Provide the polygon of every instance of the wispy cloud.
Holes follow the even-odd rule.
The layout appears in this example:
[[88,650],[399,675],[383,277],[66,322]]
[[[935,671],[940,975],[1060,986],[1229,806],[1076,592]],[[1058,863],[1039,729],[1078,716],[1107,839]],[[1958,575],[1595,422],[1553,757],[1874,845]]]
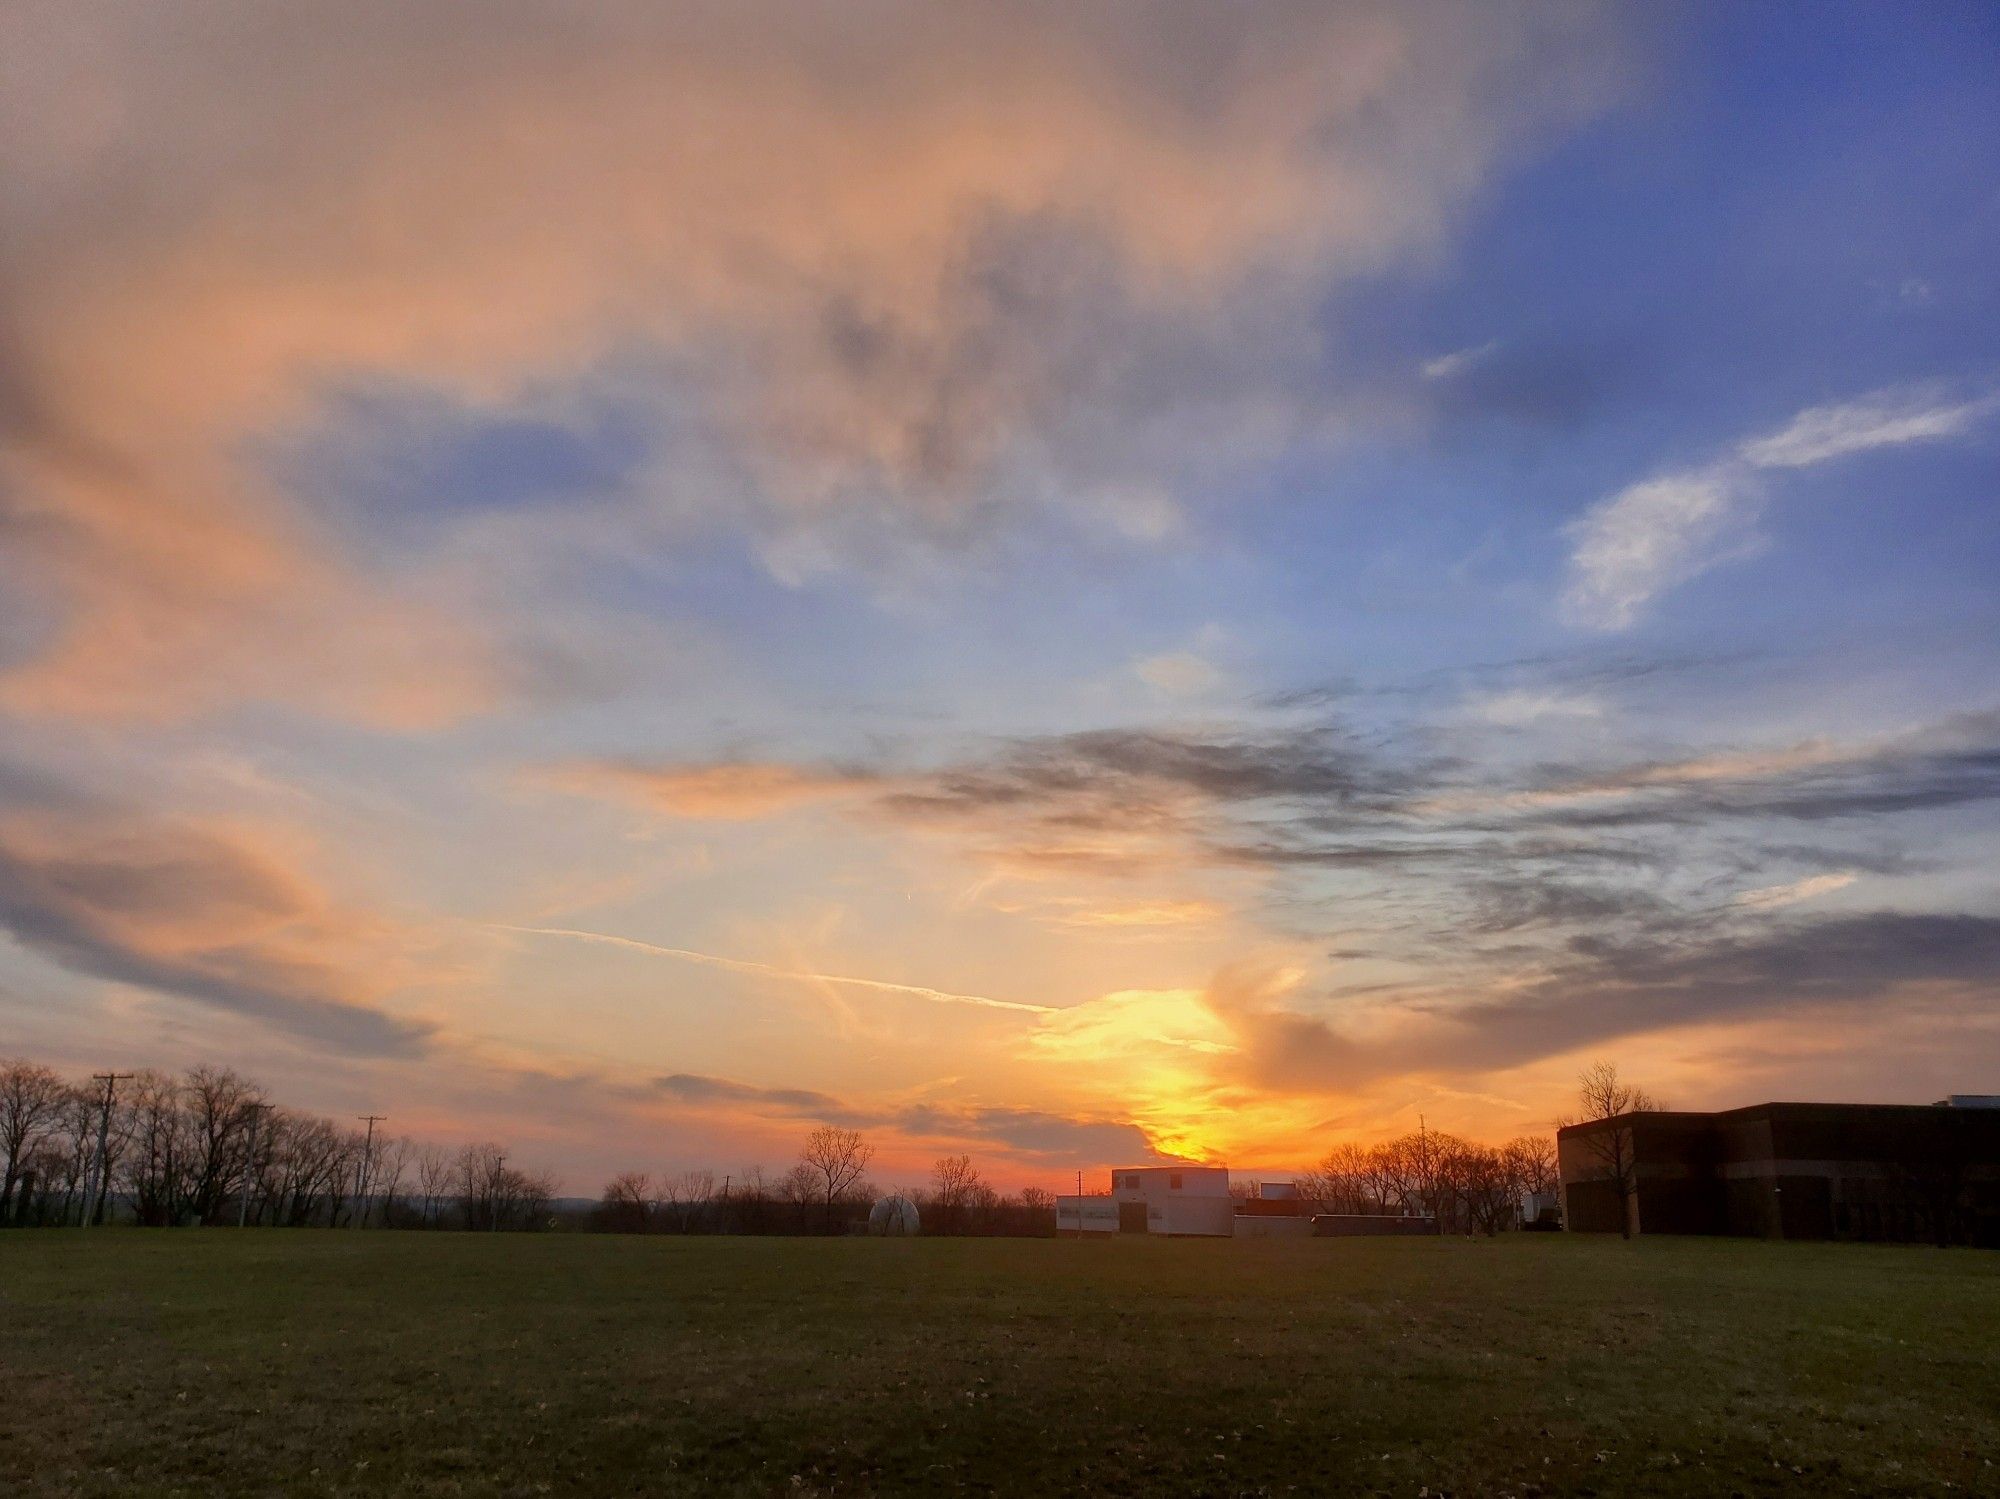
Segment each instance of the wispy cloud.
[[1055,1013],[1055,1007],[941,990],[930,987],[870,978],[785,968],[757,961],[725,957],[692,950],[665,946],[615,935],[572,929],[493,924],[494,929],[534,936],[562,938],[597,943],[746,974],[792,982],[855,989],[919,999],[929,1002],[1031,1014]]
[[1164,900],[1131,905],[1085,905],[1062,912],[1056,919],[1064,925],[1094,928],[1161,928],[1205,925],[1220,920],[1223,909],[1211,900]]
[[1806,409],[1779,431],[1746,441],[1717,463],[1639,482],[1592,507],[1565,528],[1573,543],[1561,608],[1568,622],[1593,629],[1618,630],[1628,628],[1657,596],[1723,562],[1749,554],[1759,544],[1752,528],[1763,497],[1761,473],[1803,468],[1868,451],[1962,435],[2000,406],[2000,398],[1948,399],[1934,386],[1882,391],[1854,402]]
[[1453,351],[1426,361],[1419,368],[1425,379],[1434,381],[1448,379],[1462,373],[1487,359],[1500,348],[1499,340],[1491,341]]
[[954,837],[1016,872],[1078,871],[1125,872],[1163,868],[1184,857],[1216,808],[1267,803],[1274,807],[1309,800],[1323,805],[1381,799],[1399,783],[1397,771],[1328,728],[1310,727],[1203,733],[1172,729],[1110,729],[1000,741],[989,753],[937,767],[785,765],[781,762],[662,763],[581,761],[529,773],[569,790],[633,800],[689,815],[765,816],[826,800],[844,803],[853,815],[881,824]]
[[1609,631],[1628,627],[1658,594],[1749,548],[1745,530],[1752,500],[1743,474],[1725,468],[1674,474],[1637,483],[1591,509],[1566,529],[1575,542],[1570,560],[1570,579],[1562,599],[1563,616],[1571,622]]
[[1750,909],[1773,909],[1794,904],[1846,888],[1856,882],[1860,875],[1852,871],[1841,871],[1808,877],[1786,884],[1759,888],[1743,892],[1733,898],[1733,905]]
[[1739,454],[1752,467],[1778,469],[1803,467],[1866,451],[1963,435],[2000,405],[1994,396],[1953,401],[1934,388],[1883,391],[1853,402],[1811,408],[1800,413],[1782,430],[1742,444]]
[[1134,673],[1148,685],[1169,696],[1197,696],[1213,689],[1223,680],[1220,670],[1202,654],[1192,651],[1178,651],[1144,657],[1134,664]]
[[[1427,737],[1364,740],[1320,725],[1182,729],[1121,729],[1005,740],[939,768],[853,765],[836,774],[809,766],[768,776],[777,786],[833,784],[846,814],[875,827],[920,832],[1007,873],[1114,882],[1121,892],[1150,879],[1155,889],[1106,900],[1071,893],[1050,907],[1062,924],[1135,925],[1219,909],[1213,891],[1191,901],[1183,877],[1254,870],[1307,876],[1392,868],[1460,882],[1463,899],[1477,905],[1480,883],[1496,863],[1555,872],[1652,861],[1621,838],[1630,830],[1670,827],[1723,831],[1779,824],[1855,822],[2000,801],[2000,720],[1989,709],[1886,735],[1727,746],[1663,758],[1545,761],[1500,771],[1437,754]],[[1525,687],[1487,703],[1487,721],[1515,724],[1591,722],[1597,701]],[[667,765],[644,775],[703,784],[702,767]],[[603,789],[587,776],[578,789]]]
[[1605,703],[1595,696],[1551,689],[1517,689],[1475,696],[1467,700],[1463,712],[1475,720],[1505,727],[1516,727],[1548,721],[1595,720],[1605,716]]
[[533,779],[556,789],[628,800],[671,816],[691,819],[736,820],[761,818],[813,804],[881,790],[880,778],[866,771],[808,767],[776,762],[737,761],[659,766],[613,760],[562,763],[538,770]]

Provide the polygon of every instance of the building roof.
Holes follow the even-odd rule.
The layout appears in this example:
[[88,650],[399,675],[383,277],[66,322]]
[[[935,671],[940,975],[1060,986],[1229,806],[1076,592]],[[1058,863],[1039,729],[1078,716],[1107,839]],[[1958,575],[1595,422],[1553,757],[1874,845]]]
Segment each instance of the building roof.
[[[1774,1101],[1717,1111],[1645,1110],[1572,1123],[1558,1128],[1558,1135],[1596,1130],[1608,1125],[1628,1123],[1637,1120],[1655,1121],[1666,1125],[1702,1121],[1767,1117],[1822,1118],[1833,1115],[1866,1116],[1884,1120],[1895,1118],[1935,1118],[1944,1107],[1976,1108],[1984,1105],[1963,1103],[1905,1104]],[[1979,1095],[1953,1095],[1955,1101],[1983,1096]]]
[[1120,1175],[1133,1175],[1139,1171],[1149,1171],[1155,1175],[1164,1171],[1228,1171],[1227,1165],[1195,1165],[1191,1161],[1185,1165],[1115,1165],[1111,1169]]

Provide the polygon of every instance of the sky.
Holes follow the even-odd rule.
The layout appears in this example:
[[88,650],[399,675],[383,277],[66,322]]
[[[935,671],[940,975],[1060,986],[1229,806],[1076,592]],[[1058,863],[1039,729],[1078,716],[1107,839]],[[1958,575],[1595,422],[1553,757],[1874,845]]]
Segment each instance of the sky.
[[1007,1188],[1171,1156],[1275,1170],[1426,1124],[1489,1140],[1548,1128],[1599,1057],[1678,1108],[1803,1099],[1921,1102],[2000,1086],[2000,13],[1985,5],[1024,4],[113,3],[27,0],[0,13],[0,1045],[68,1069],[232,1064],[288,1103],[445,1143],[492,1138],[586,1194],[615,1170],[784,1168],[815,1123],[862,1129],[886,1185],[963,1151]]

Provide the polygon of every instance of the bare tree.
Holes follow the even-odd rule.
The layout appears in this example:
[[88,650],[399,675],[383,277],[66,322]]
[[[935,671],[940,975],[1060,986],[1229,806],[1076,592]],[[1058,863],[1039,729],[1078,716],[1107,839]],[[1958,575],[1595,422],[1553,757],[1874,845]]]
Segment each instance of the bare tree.
[[659,1192],[659,1208],[672,1230],[684,1234],[691,1233],[699,1226],[716,1194],[717,1183],[714,1171],[703,1169],[691,1169],[663,1179]]
[[190,1148],[177,1080],[166,1074],[149,1070],[134,1075],[129,1093],[120,1103],[128,1146],[122,1161],[122,1177],[138,1223],[149,1226],[172,1226],[180,1222],[186,1208]]
[[1502,1155],[1520,1192],[1546,1195],[1555,1191],[1558,1181],[1557,1157],[1554,1139],[1544,1135],[1518,1136],[1502,1147]]
[[[1633,1134],[1629,1125],[1614,1124],[1608,1128],[1591,1129],[1578,1137],[1588,1157],[1591,1178],[1610,1184],[1618,1204],[1620,1233],[1627,1240],[1632,1236],[1632,1210],[1637,1184]],[[1662,1106],[1642,1089],[1622,1081],[1614,1064],[1601,1060],[1586,1068],[1579,1076],[1580,1118],[1562,1123],[1590,1123],[1619,1120],[1634,1113],[1656,1111]]]
[[62,1207],[58,1222],[66,1225],[73,1220],[82,1223],[89,1194],[100,1115],[99,1101],[86,1087],[66,1087],[53,1132],[61,1162]]
[[455,1160],[446,1150],[433,1145],[420,1147],[414,1160],[421,1219],[425,1226],[434,1226],[450,1193],[455,1176]]
[[1448,1184],[1442,1173],[1448,1151],[1458,1143],[1449,1136],[1425,1129],[1388,1141],[1369,1152],[1370,1169],[1384,1205],[1406,1214],[1433,1216],[1441,1233],[1450,1205]]
[[1478,1231],[1490,1237],[1511,1223],[1519,1200],[1514,1177],[1502,1152],[1482,1145],[1454,1141],[1446,1148],[1444,1174],[1450,1182],[1452,1195],[1464,1215],[1466,1232]]
[[59,1136],[52,1134],[44,1135],[34,1151],[27,1156],[15,1192],[13,1215],[15,1223],[43,1225],[61,1221],[60,1215],[66,1211],[63,1185],[66,1174],[66,1160]]
[[772,1215],[771,1202],[779,1195],[778,1188],[768,1180],[762,1164],[753,1164],[743,1169],[725,1194],[726,1231],[745,1233],[762,1233],[768,1231]]
[[1385,1211],[1378,1187],[1383,1174],[1370,1149],[1349,1141],[1335,1147],[1316,1166],[1301,1174],[1297,1182],[1300,1194],[1329,1214],[1370,1214]]
[[507,1204],[503,1201],[505,1153],[497,1144],[484,1143],[465,1146],[457,1155],[455,1175],[464,1227],[468,1230],[497,1228]]
[[68,1091],[61,1078],[50,1068],[23,1060],[0,1061],[0,1154],[4,1154],[4,1177],[0,1177],[0,1223],[11,1221],[16,1188],[30,1159],[40,1151],[57,1125],[61,1108]]
[[1000,1216],[1003,1200],[1002,1195],[992,1184],[982,1179],[975,1182],[968,1191],[965,1210],[965,1232],[984,1234],[992,1232]]
[[654,1226],[657,1204],[650,1175],[643,1172],[625,1172],[613,1177],[604,1189],[600,1204],[600,1213],[605,1226],[615,1232],[644,1233]]
[[393,1227],[406,1206],[403,1200],[404,1185],[416,1147],[409,1137],[397,1137],[377,1144],[375,1151],[370,1190],[371,1198],[380,1204],[383,1227]]
[[216,1221],[225,1201],[232,1199],[248,1163],[250,1109],[263,1102],[262,1091],[232,1071],[204,1066],[189,1071],[181,1086],[181,1107],[187,1114],[186,1135],[189,1144],[187,1210],[199,1224]]
[[502,1225],[531,1231],[550,1226],[550,1213],[558,1188],[557,1179],[549,1172],[533,1173],[509,1169],[503,1173],[509,1212]]
[[259,1152],[266,1160],[267,1181],[265,1192],[272,1204],[274,1221],[298,1227],[322,1221],[337,1223],[353,1178],[352,1166],[360,1147],[357,1133],[343,1130],[324,1118],[273,1109],[259,1130],[268,1139],[268,1149],[260,1142]]
[[[358,1222],[377,1203],[386,1223],[407,1222],[413,1209],[403,1186],[414,1171],[421,1202],[419,1222],[436,1222],[449,1195],[460,1194],[469,1225],[534,1228],[548,1225],[558,1183],[551,1175],[506,1168],[504,1152],[496,1145],[475,1146],[454,1155],[401,1138],[376,1139],[371,1153],[361,1131],[268,1104],[256,1084],[225,1068],[200,1065],[179,1076],[157,1071],[95,1075],[92,1086],[69,1086],[46,1066],[0,1059],[0,1221],[65,1224],[105,1218],[115,1191],[143,1226],[223,1221],[298,1226]],[[713,1173],[688,1171],[675,1180],[686,1228],[707,1217],[715,1190]]]
[[453,1160],[453,1174],[465,1228],[490,1231],[544,1226],[558,1186],[553,1177],[545,1173],[533,1174],[506,1166],[507,1152],[497,1144],[485,1143],[465,1146]]
[[1031,1213],[1052,1213],[1056,1204],[1055,1194],[1040,1186],[1030,1186],[1022,1189],[1019,1195],[1019,1200],[1023,1209]]
[[968,1216],[984,1184],[969,1155],[941,1157],[934,1163],[931,1194],[938,1233],[959,1234],[966,1230]]
[[873,1152],[857,1130],[825,1124],[810,1132],[798,1164],[812,1174],[816,1199],[824,1205],[826,1226],[830,1232],[837,1222],[837,1205],[860,1181]]
[[1590,1120],[1616,1117],[1627,1113],[1657,1111],[1662,1106],[1642,1088],[1622,1082],[1615,1064],[1600,1060],[1587,1068],[1579,1076],[1579,1098],[1583,1118]]
[[821,1179],[813,1167],[802,1161],[788,1170],[777,1182],[776,1191],[778,1200],[801,1207],[811,1207],[819,1201],[821,1193]]

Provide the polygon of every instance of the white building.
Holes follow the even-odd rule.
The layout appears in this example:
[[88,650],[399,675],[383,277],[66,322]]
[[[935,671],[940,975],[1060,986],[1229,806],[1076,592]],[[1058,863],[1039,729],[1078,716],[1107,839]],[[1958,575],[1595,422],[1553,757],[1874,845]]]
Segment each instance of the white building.
[[1057,1197],[1058,1234],[1141,1233],[1168,1235],[1232,1236],[1236,1203],[1230,1194],[1229,1171],[1223,1167],[1174,1166],[1118,1169],[1112,1172],[1110,1194]]
[[1559,1227],[1561,1222],[1561,1198],[1558,1192],[1542,1192],[1526,1191],[1521,1194],[1519,1202],[1519,1221],[1521,1226]]

